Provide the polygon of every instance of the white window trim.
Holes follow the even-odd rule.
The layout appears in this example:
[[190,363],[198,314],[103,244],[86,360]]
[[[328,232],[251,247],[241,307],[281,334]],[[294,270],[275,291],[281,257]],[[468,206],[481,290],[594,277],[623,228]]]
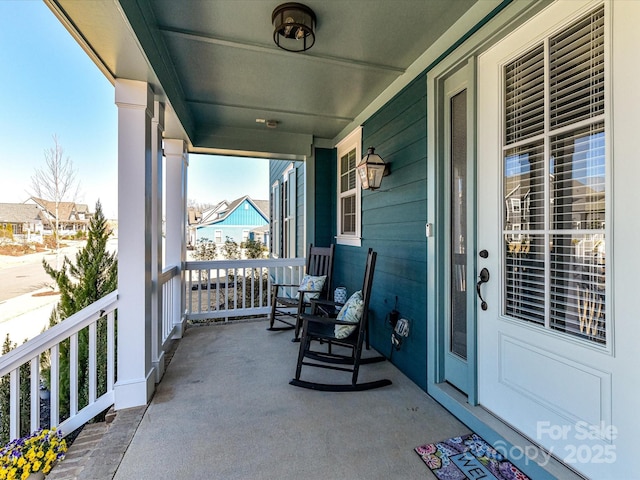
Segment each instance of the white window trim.
[[280,181],[276,180],[271,187],[271,195],[273,200],[271,207],[272,215],[271,219],[272,223],[272,227],[270,243],[271,249],[271,254],[273,258],[279,258],[280,256],[280,204]]
[[297,198],[296,186],[297,178],[297,171],[293,162],[283,171],[282,188],[286,189],[287,201],[287,206],[283,205],[282,219],[283,237],[283,256],[289,258],[296,258],[296,250],[297,220],[296,216]]
[[341,234],[341,222],[342,214],[341,210],[340,173],[340,161],[342,156],[348,153],[356,147],[356,165],[362,157],[362,127],[358,127],[336,145],[337,153],[336,169],[337,175],[336,188],[337,202],[337,227],[336,244],[361,247],[361,187],[359,175],[356,175],[355,197],[356,199],[356,230],[354,235],[349,235]]

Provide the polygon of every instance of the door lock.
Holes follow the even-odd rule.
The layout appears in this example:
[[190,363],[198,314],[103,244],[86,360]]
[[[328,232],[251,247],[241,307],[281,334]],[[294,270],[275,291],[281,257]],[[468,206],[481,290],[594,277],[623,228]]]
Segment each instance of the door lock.
[[481,285],[489,281],[490,276],[489,272],[487,268],[483,268],[480,273],[479,280],[477,283],[476,288],[477,294],[481,301],[481,308],[483,311],[487,311],[488,306],[485,300],[483,299],[481,291]]

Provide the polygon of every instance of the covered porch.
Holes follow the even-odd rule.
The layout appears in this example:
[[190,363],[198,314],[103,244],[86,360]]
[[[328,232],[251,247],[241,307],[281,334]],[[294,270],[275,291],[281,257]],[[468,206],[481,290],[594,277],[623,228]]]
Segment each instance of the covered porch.
[[[573,468],[592,478],[616,478],[632,471],[636,375],[629,367],[637,352],[635,261],[615,270],[610,262],[585,284],[610,289],[616,279],[616,343],[611,328],[595,343],[580,331],[571,332],[575,299],[567,299],[565,310],[548,301],[559,283],[567,293],[573,268],[592,268],[577,250],[572,213],[587,190],[574,188],[569,171],[585,170],[584,181],[609,191],[616,180],[616,205],[637,205],[634,134],[637,129],[635,106],[637,71],[630,46],[637,43],[637,3],[508,0],[308,2],[318,16],[318,43],[309,53],[292,54],[272,45],[271,13],[278,2],[194,2],[191,9],[176,9],[174,2],[45,0],[113,84],[118,112],[119,290],[35,344],[9,357],[0,374],[11,374],[12,406],[17,407],[20,368],[30,362],[32,400],[37,392],[38,356],[69,338],[73,357],[75,334],[107,315],[109,351],[107,393],[89,396],[97,412],[113,405],[118,412],[149,404],[114,478],[174,478],[189,471],[199,478],[421,478],[429,473],[412,448],[473,430],[493,444],[500,442],[514,452],[526,446],[535,449],[514,462],[533,478],[574,478]],[[390,328],[386,318],[395,305],[411,323],[411,334],[390,363],[364,368],[392,377],[393,387],[355,395],[301,391],[289,386],[297,350],[287,335],[268,334],[260,321],[193,328],[187,322],[212,313],[193,311],[194,294],[211,306],[212,287],[193,289],[191,271],[202,266],[185,261],[187,174],[191,153],[255,157],[304,163],[304,178],[287,175],[295,200],[280,205],[282,239],[295,244],[282,256],[299,257],[309,244],[337,243],[334,279],[355,291],[367,247],[378,252],[371,321],[372,345],[388,356]],[[602,36],[576,35],[601,60],[591,74],[605,93],[578,92],[599,108],[551,133],[549,100],[541,100],[541,150],[547,152],[571,130],[562,154],[568,164],[560,233],[551,228],[555,192],[547,183],[557,166],[554,155],[540,164],[540,230],[519,221],[517,231],[532,230],[540,240],[539,318],[533,323],[505,310],[511,252],[504,240],[512,210],[504,209],[510,143],[502,141],[505,68],[536,42],[543,53],[534,69],[548,98],[549,42],[582,22]],[[638,224],[610,206],[601,221],[578,235],[610,235],[616,215],[616,258],[636,259],[628,238],[635,236]],[[355,165],[368,145],[375,146],[393,171],[379,192],[361,191]],[[554,438],[543,426],[577,431],[583,425],[613,427],[620,437],[600,433],[592,438]],[[567,459],[567,447],[614,454],[605,462],[590,457],[576,464]],[[63,426],[66,434],[95,414],[83,411],[71,392],[71,419]],[[558,233],[566,244],[557,281],[548,273],[559,244],[545,241]],[[576,140],[582,137],[600,160],[586,170]],[[166,344],[174,339],[180,342],[172,363],[164,371]],[[541,465],[538,444],[561,458]],[[450,335],[464,339],[464,353],[453,352]],[[586,62],[579,58],[558,61],[579,71]],[[465,176],[455,177],[454,144]],[[551,309],[558,307],[562,319],[552,325]],[[529,109],[529,90],[524,88],[522,108]],[[613,150],[618,157],[614,180],[611,167]],[[599,190],[593,208],[603,208]],[[60,370],[54,359],[51,368],[54,379]],[[606,152],[601,142],[607,120]],[[242,310],[269,305],[242,304]],[[518,175],[534,171],[527,164]],[[17,433],[19,416],[10,427]]]
[[110,415],[108,421],[86,426],[67,454],[67,458],[48,475],[51,480],[90,479],[154,479],[195,478],[253,479],[344,478],[354,479],[389,478],[426,478],[428,469],[413,449],[418,445],[468,433],[468,429],[388,362],[367,367],[360,373],[363,379],[383,376],[393,381],[393,386],[360,394],[316,392],[287,385],[295,366],[297,346],[290,342],[290,332],[265,333],[266,318],[250,321],[188,328],[183,338],[172,347],[165,375],[149,405],[122,410]]
[[[361,479],[384,478],[426,478],[428,470],[413,448],[427,442],[436,441],[467,433],[468,429],[388,362],[362,367],[362,381],[383,376],[392,379],[393,386],[363,393],[328,393],[297,388],[287,384],[294,374],[298,345],[291,342],[291,332],[266,332],[264,320],[231,324],[188,328],[175,353],[113,478],[118,479],[169,479],[180,478],[259,479],[338,478]],[[339,372],[317,372],[321,375],[340,375]]]

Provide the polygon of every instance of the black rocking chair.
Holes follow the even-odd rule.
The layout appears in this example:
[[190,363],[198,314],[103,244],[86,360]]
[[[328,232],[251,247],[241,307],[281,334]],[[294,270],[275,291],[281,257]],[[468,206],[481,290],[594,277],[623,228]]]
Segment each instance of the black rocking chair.
[[[311,244],[309,248],[305,273],[312,276],[327,276],[322,291],[298,289],[298,298],[292,298],[283,295],[283,288],[299,287],[299,284],[274,284],[272,292],[272,307],[268,331],[278,331],[295,329],[293,341],[298,341],[301,325],[301,316],[310,305],[309,295],[316,294],[318,299],[327,299],[331,291],[331,277],[333,269],[334,245],[327,247],[315,247]],[[274,327],[275,320],[285,324],[285,326]]]
[[[319,306],[329,302],[313,302],[313,313],[300,315],[303,321],[301,342],[295,376],[289,383],[294,386],[325,391],[361,391],[391,385],[392,381],[385,379],[363,383],[357,383],[360,365],[379,362],[386,360],[383,356],[361,358],[367,327],[368,309],[377,253],[369,249],[366,265],[362,292],[363,308],[358,323],[352,323],[339,320],[327,316],[317,315]],[[351,384],[326,384],[300,380],[301,371],[303,366],[317,367],[327,369],[352,372]],[[336,325],[344,325],[356,327],[346,338],[337,338],[335,332]],[[314,345],[329,344],[322,347],[327,349],[322,351],[312,349],[312,340]],[[342,353],[345,346],[347,353]]]

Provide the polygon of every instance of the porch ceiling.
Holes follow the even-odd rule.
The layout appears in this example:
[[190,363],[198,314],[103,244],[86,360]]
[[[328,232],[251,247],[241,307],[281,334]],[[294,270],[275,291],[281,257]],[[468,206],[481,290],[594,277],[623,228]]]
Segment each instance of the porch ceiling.
[[[168,119],[167,136],[184,136],[193,151],[264,153],[306,155],[315,138],[334,140],[359,117],[365,108],[381,95],[452,25],[475,4],[477,0],[353,0],[345,1],[305,0],[317,16],[316,43],[307,53],[290,53],[276,47],[272,40],[271,12],[282,0],[192,0],[185,2],[170,0],[99,0],[88,2],[73,0],[45,0],[110,78],[126,78],[150,82],[159,98],[170,103],[169,111],[178,121]],[[271,129],[255,121],[259,118],[278,121],[277,128]]]

